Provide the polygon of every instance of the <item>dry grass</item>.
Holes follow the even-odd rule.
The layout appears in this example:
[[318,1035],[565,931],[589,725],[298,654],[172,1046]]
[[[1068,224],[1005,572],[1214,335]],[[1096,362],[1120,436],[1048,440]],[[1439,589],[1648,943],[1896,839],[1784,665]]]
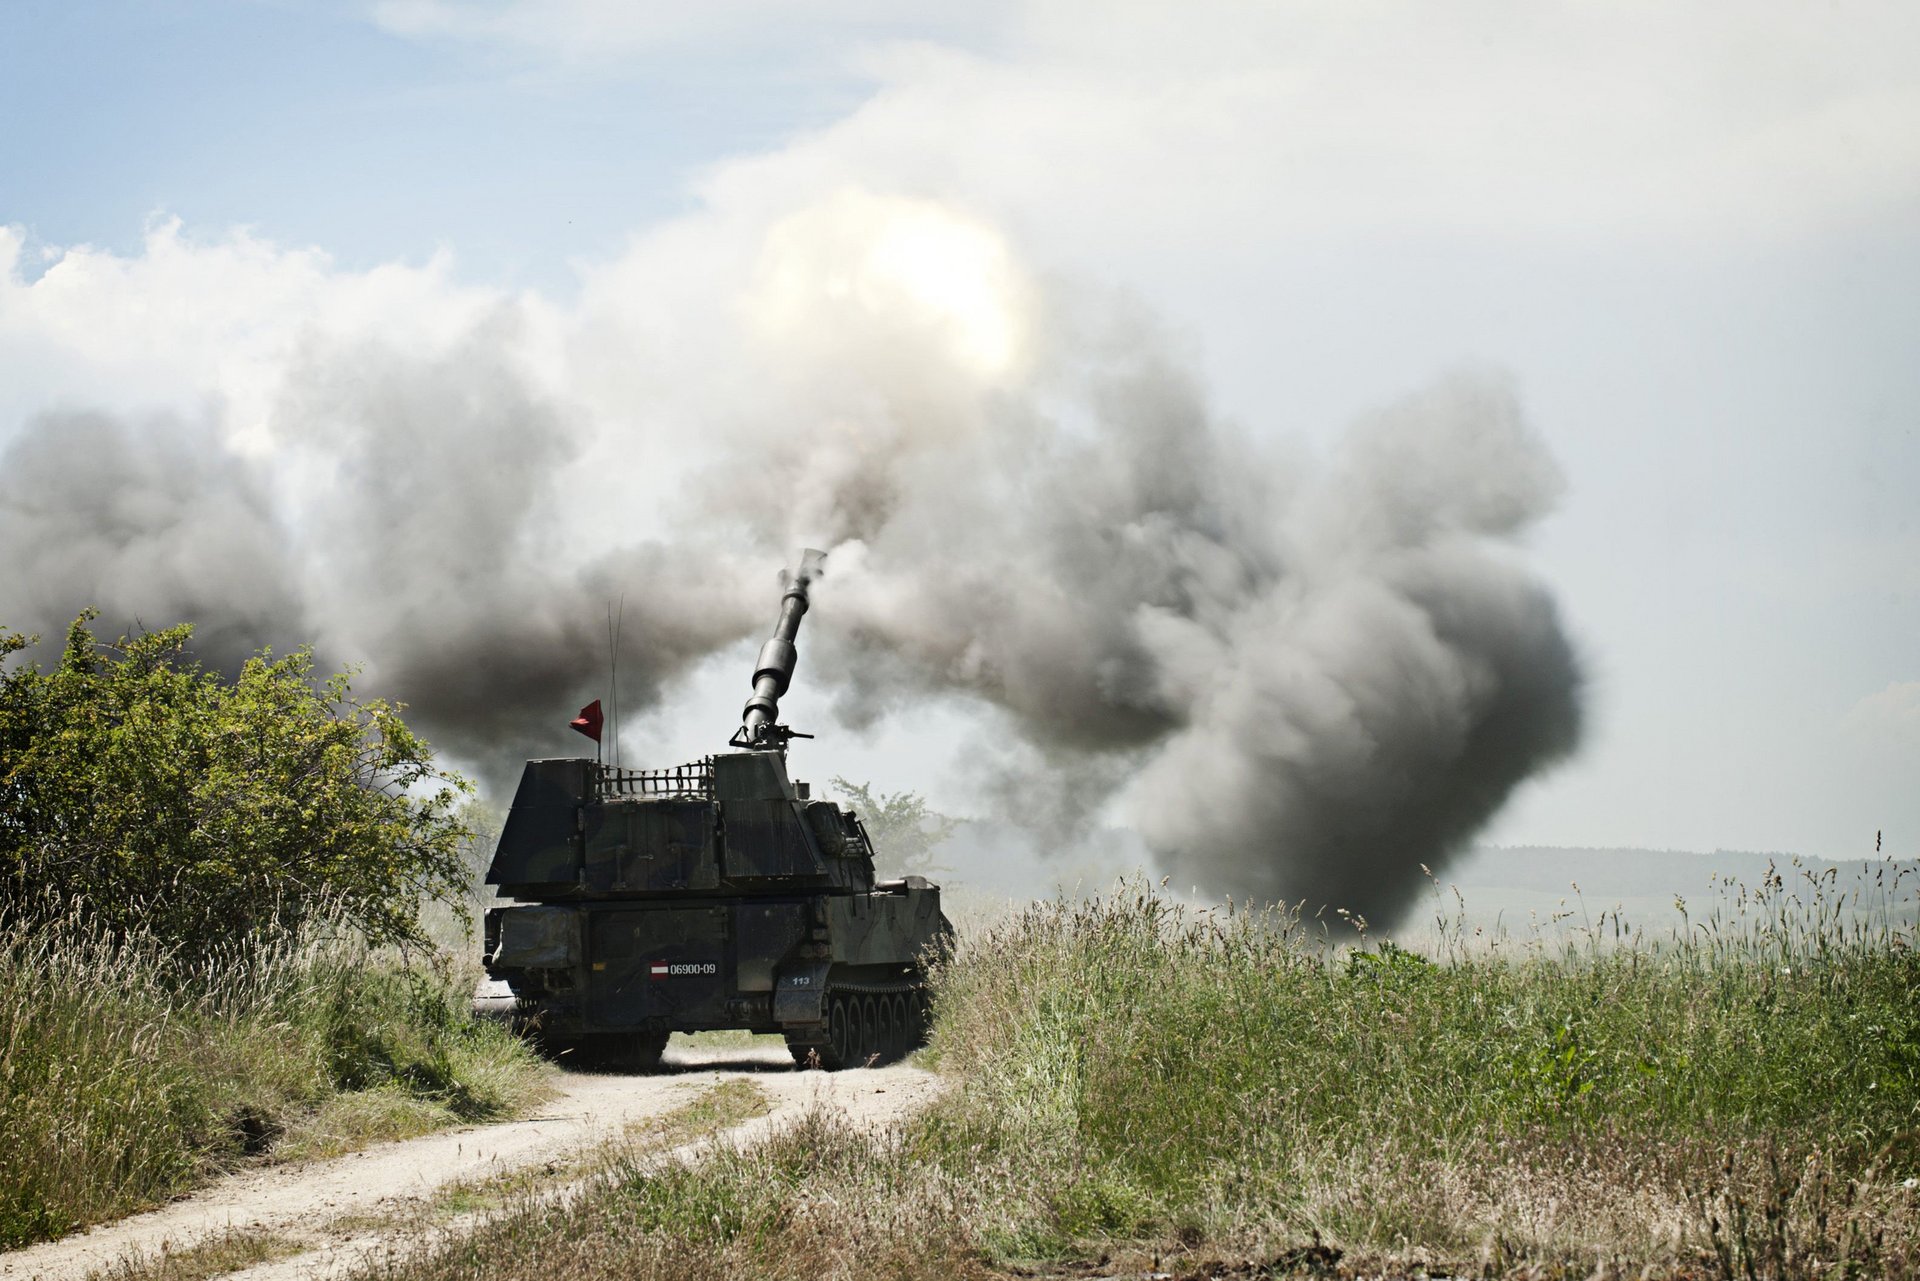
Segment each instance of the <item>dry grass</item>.
[[275,1160],[298,1161],[325,1159],[361,1149],[373,1143],[416,1137],[458,1122],[444,1103],[409,1092],[403,1087],[389,1084],[326,1097],[314,1108],[293,1113],[284,1124],[283,1131],[273,1142],[268,1154]]
[[457,1121],[503,1115],[538,1090],[539,1069],[526,1050],[501,1029],[473,1024],[466,1006],[472,975],[424,956],[408,967],[347,942],[242,944],[196,958],[192,966],[147,938],[110,939],[58,920],[50,924],[0,923],[0,1152],[0,1247],[46,1238],[153,1204],[241,1161],[324,1154]]
[[727,1150],[691,1169],[611,1168],[574,1203],[507,1214],[467,1239],[375,1272],[398,1281],[511,1278],[1088,1276],[1160,1269],[1183,1275],[1466,1273],[1538,1277],[1671,1275],[1767,1278],[1910,1275],[1920,1258],[1920,962],[1913,949],[1911,891],[1895,882],[1881,906],[1828,903],[1821,884],[1778,876],[1686,933],[1649,941],[1602,921],[1570,944],[1446,939],[1424,957],[1391,946],[1331,948],[1282,914],[1185,912],[1140,887],[1089,904],[1043,903],[976,937],[940,974],[935,1060],[956,1086],[925,1114],[876,1135],[815,1112],[748,1151]]
[[289,1238],[263,1230],[232,1231],[182,1250],[163,1249],[155,1253],[130,1257],[90,1275],[89,1281],[209,1281],[252,1266],[290,1257],[300,1252],[301,1244]]

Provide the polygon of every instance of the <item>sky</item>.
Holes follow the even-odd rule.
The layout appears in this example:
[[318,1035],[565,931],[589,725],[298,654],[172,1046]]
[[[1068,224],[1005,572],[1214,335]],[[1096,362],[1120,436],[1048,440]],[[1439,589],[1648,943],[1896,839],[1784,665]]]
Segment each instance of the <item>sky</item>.
[[[439,354],[484,331],[504,362],[556,403],[573,446],[568,477],[597,500],[550,531],[560,560],[654,529],[689,474],[682,460],[745,416],[778,414],[777,395],[854,351],[803,306],[837,291],[848,237],[908,246],[888,305],[990,373],[1027,340],[1019,298],[1069,296],[1140,315],[1192,374],[1214,416],[1280,457],[1336,457],[1351,423],[1464,369],[1506,380],[1563,477],[1557,504],[1511,551],[1554,593],[1585,671],[1585,736],[1573,756],[1521,786],[1482,837],[1508,844],[1779,850],[1831,857],[1920,852],[1920,9],[1903,3],[1751,4],[1367,0],[1165,4],[1009,0],[965,7],[853,1],[672,6],[602,0],[154,0],[138,3],[14,2],[0,42],[0,446],[53,410],[190,420],[237,456],[286,456],[285,398],[314,381],[314,349]],[[789,717],[825,734],[813,769],[921,791],[955,813],[978,809],[976,713],[952,699],[839,729],[830,692],[806,689],[806,658]],[[710,751],[743,691],[751,645],[702,663],[628,724],[630,757]],[[296,524],[315,479],[288,467],[273,493]]]

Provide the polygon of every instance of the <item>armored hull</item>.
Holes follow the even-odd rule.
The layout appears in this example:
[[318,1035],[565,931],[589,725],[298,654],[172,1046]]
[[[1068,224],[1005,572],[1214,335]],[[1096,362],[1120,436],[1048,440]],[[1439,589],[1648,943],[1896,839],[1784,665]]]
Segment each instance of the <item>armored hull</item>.
[[528,761],[486,879],[515,904],[485,914],[486,969],[512,987],[525,1021],[543,1043],[586,1060],[639,1069],[654,1064],[671,1032],[731,1029],[784,1034],[797,1062],[831,1069],[893,1059],[920,1043],[927,1029],[926,961],[952,935],[935,887],[919,877],[876,883],[871,842],[855,815],[787,777],[787,732],[772,719],[794,663],[793,636],[805,607],[805,573],[784,597],[773,676],[764,650],[738,749],[667,770],[618,770],[584,758]]

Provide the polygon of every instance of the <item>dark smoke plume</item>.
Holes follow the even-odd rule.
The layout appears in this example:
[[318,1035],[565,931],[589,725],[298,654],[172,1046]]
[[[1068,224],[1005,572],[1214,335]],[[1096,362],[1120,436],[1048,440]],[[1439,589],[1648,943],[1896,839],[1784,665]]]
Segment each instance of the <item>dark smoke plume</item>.
[[[1115,793],[1167,873],[1215,894],[1348,908],[1381,923],[1397,918],[1424,883],[1419,865],[1440,868],[1526,777],[1570,752],[1579,735],[1579,669],[1549,593],[1517,562],[1515,542],[1557,495],[1560,479],[1501,379],[1461,376],[1354,428],[1326,475],[1269,455],[1212,418],[1196,386],[1146,332],[1096,342],[1053,391],[1074,417],[1001,402],[979,420],[906,436],[877,421],[858,469],[811,469],[804,445],[794,445],[772,474],[802,478],[801,507],[840,520],[808,535],[839,541],[820,591],[816,650],[845,683],[841,712],[857,723],[951,692],[992,702],[1047,762],[1055,800],[1076,801],[1081,819]],[[1031,780],[1011,779],[1004,794],[1031,794]],[[1044,814],[1047,829],[1067,826],[1056,804]]]
[[276,450],[264,460],[234,454],[210,428],[169,418],[127,424],[98,413],[45,415],[28,425],[0,456],[0,624],[57,640],[82,607],[99,606],[106,634],[194,622],[196,658],[229,672],[256,650],[313,644],[322,664],[359,666],[357,689],[406,703],[410,723],[505,796],[527,756],[574,753],[580,744],[563,727],[573,707],[603,692],[609,652],[604,607],[625,592],[647,604],[625,611],[622,684],[629,706],[644,708],[696,659],[749,632],[758,614],[724,576],[702,575],[690,550],[646,544],[608,550],[578,565],[552,545],[564,512],[552,478],[575,448],[559,414],[514,373],[498,336],[485,328],[437,359],[403,357],[376,345],[312,352],[294,369],[275,416]]
[[[846,723],[915,715],[937,698],[992,706],[988,793],[1029,829],[1056,836],[1117,803],[1169,874],[1212,893],[1350,909],[1386,923],[1501,804],[1523,779],[1572,750],[1579,732],[1579,669],[1550,595],[1519,561],[1519,540],[1554,500],[1560,479],[1499,378],[1458,377],[1354,427],[1325,466],[1263,446],[1215,418],[1195,382],[1152,330],[1124,315],[1037,321],[1032,368],[986,375],[953,359],[944,328],[905,329],[881,316],[806,312],[796,374],[770,392],[765,412],[712,423],[660,539],[583,552],[576,498],[559,487],[584,448],[580,418],[517,370],[510,310],[433,356],[404,355],[377,344],[313,344],[283,377],[266,450],[243,457],[198,423],[68,414],[35,419],[0,457],[0,624],[56,632],[82,605],[101,605],[108,624],[197,622],[203,654],[224,665],[259,646],[315,641],[323,662],[364,664],[362,690],[403,701],[426,736],[499,788],[527,756],[575,752],[563,715],[604,688],[606,602],[627,597],[624,703],[637,713],[702,658],[765,627],[770,569],[800,544],[832,549],[806,630],[806,680],[832,687]],[[623,501],[627,477],[601,477],[595,501]]]
[[101,413],[45,413],[28,422],[0,455],[0,625],[39,634],[57,648],[67,624],[88,606],[104,610],[97,629],[113,635],[194,620],[202,660],[230,670],[264,646],[284,648],[303,639],[299,578],[266,489],[256,471],[226,451],[210,424],[161,416],[130,424]]
[[302,518],[314,555],[309,583],[318,634],[328,647],[366,662],[370,686],[405,701],[429,736],[479,766],[493,785],[511,785],[526,757],[576,751],[556,715],[603,691],[608,655],[605,606],[626,593],[634,598],[623,628],[622,701],[641,710],[694,661],[749,632],[760,611],[688,549],[643,544],[596,553],[582,565],[558,544],[576,501],[556,490],[555,476],[580,444],[560,409],[533,392],[508,357],[511,333],[489,325],[435,360],[403,357],[373,345],[311,354],[294,373],[280,413],[281,436],[311,457],[314,493]]

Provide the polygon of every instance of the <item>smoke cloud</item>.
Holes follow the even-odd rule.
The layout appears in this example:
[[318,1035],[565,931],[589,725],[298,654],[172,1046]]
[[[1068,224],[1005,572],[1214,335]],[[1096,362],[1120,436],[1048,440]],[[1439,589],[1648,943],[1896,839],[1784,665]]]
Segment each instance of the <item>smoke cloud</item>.
[[[1519,562],[1519,540],[1557,496],[1561,480],[1500,376],[1460,374],[1353,427],[1328,468],[1274,455],[1210,416],[1202,394],[1147,326],[1119,320],[1064,353],[1041,393],[935,434],[872,439],[860,470],[817,473],[810,509],[840,514],[814,635],[833,671],[850,674],[841,708],[854,721],[877,718],[948,691],[995,705],[1043,761],[1038,777],[1003,781],[1012,816],[1061,832],[1114,798],[1168,873],[1211,893],[1349,909],[1382,923],[1399,917],[1425,883],[1419,866],[1441,868],[1525,778],[1573,750],[1580,729],[1579,668],[1549,592]],[[1068,405],[1075,418],[1044,412],[1045,402]]]
[[0,542],[14,553],[0,564],[0,623],[55,639],[82,608],[99,607],[107,634],[192,621],[197,659],[229,672],[258,650],[313,645],[322,663],[356,665],[360,689],[406,703],[410,722],[505,795],[528,757],[574,750],[555,734],[556,714],[602,693],[609,655],[605,608],[627,591],[644,590],[648,607],[624,611],[622,690],[643,708],[695,661],[748,630],[749,602],[724,571],[709,580],[689,571],[702,554],[725,567],[728,557],[643,542],[572,560],[557,543],[568,512],[555,478],[576,447],[559,411],[517,370],[501,326],[488,321],[436,355],[405,354],[372,341],[312,345],[292,361],[271,418],[276,449],[258,457],[234,449],[206,424],[164,417],[127,421],[99,412],[45,414],[31,421],[0,456]]
[[598,499],[564,493],[559,474],[579,451],[578,428],[515,367],[512,324],[493,317],[440,354],[420,358],[366,343],[309,353],[292,372],[275,421],[288,459],[297,459],[312,631],[327,651],[359,657],[371,687],[404,700],[431,737],[478,764],[495,789],[512,783],[526,757],[555,754],[554,717],[603,691],[608,659],[607,605],[629,592],[646,605],[623,611],[623,695],[643,709],[695,661],[749,630],[749,602],[722,574],[710,580],[693,571],[705,551],[643,542],[578,558],[561,543],[575,508]]
[[196,621],[204,656],[225,665],[262,644],[316,643],[323,661],[360,663],[367,691],[404,701],[426,735],[498,787],[526,756],[566,751],[562,714],[605,689],[605,604],[624,596],[623,706],[640,714],[711,654],[761,633],[772,614],[771,569],[802,544],[830,551],[803,637],[806,682],[832,689],[837,717],[856,727],[954,702],[979,711],[985,797],[1048,838],[1116,813],[1141,833],[1164,872],[1209,892],[1393,917],[1525,778],[1569,753],[1579,736],[1579,667],[1548,590],[1524,565],[1524,538],[1559,493],[1560,478],[1498,374],[1458,374],[1353,426],[1327,458],[1218,419],[1185,357],[1137,306],[1079,283],[1032,277],[997,230],[941,205],[851,190],[765,223],[681,225],[590,282],[576,313],[501,298],[436,321],[431,339],[396,340],[376,322],[283,327],[293,338],[246,374],[258,420],[42,412],[17,431],[0,460],[0,623],[49,631],[93,603],[114,623]]
[[206,421],[159,416],[130,422],[97,412],[45,412],[29,420],[0,456],[0,623],[40,633],[57,646],[64,629],[85,607],[101,607],[103,628],[130,631],[194,620],[201,655],[229,669],[264,646],[284,646],[300,634],[301,602],[286,543],[260,475],[225,449],[215,428]]

